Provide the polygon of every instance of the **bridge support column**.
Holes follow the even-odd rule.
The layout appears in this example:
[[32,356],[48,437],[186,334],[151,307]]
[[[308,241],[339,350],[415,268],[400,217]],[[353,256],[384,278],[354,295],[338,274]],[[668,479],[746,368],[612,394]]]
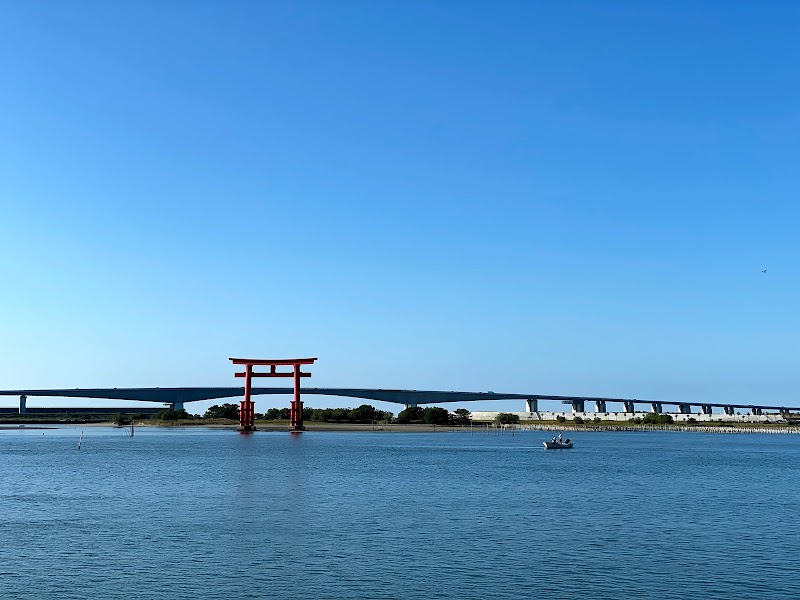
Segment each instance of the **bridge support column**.
[[659,414],[663,412],[662,403],[658,402],[655,402],[651,403],[651,411],[654,413]]
[[526,403],[527,412],[538,412],[538,399],[528,399],[527,398]]
[[418,404],[414,403],[403,404],[404,410],[406,410],[413,407],[417,407],[417,405]]
[[679,412],[682,414],[691,414],[691,405],[687,404],[679,404]]
[[170,408],[174,411],[183,410],[184,408],[184,402],[182,401],[178,401],[171,403]]
[[25,395],[21,395],[19,401],[19,414],[21,415],[25,415],[26,413],[26,404],[27,396]]
[[758,415],[756,416],[762,415],[762,410],[763,409],[754,407],[754,408],[751,409],[752,415]]
[[707,415],[711,415],[713,411],[713,407],[710,405],[702,405],[701,407],[702,413]]
[[604,413],[608,412],[607,409],[606,402],[604,401],[595,401],[595,412],[598,413]]
[[572,406],[572,411],[573,413],[582,412],[580,413],[585,412],[585,405],[584,401],[580,400],[575,400],[571,402]]
[[733,406],[725,406],[724,408],[723,406],[724,414],[729,415],[734,415],[735,411]]
[[635,403],[630,401],[623,402],[624,406],[624,412],[629,413],[635,413]]

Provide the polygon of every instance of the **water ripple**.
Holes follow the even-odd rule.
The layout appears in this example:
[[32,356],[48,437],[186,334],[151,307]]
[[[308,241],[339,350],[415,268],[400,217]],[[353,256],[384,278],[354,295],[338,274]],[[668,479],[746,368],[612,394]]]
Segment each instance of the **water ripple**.
[[575,433],[576,448],[568,452],[544,452],[538,431],[511,435],[314,433],[297,436],[264,433],[243,437],[228,431],[141,430],[132,440],[111,429],[85,430],[83,450],[75,451],[76,430],[56,430],[38,438],[26,432],[0,432],[0,540],[3,550],[0,598],[116,599],[363,598],[387,599],[446,598],[641,598],[768,599],[800,597],[800,574],[792,559],[800,549],[798,478],[800,446],[793,436],[675,434]]

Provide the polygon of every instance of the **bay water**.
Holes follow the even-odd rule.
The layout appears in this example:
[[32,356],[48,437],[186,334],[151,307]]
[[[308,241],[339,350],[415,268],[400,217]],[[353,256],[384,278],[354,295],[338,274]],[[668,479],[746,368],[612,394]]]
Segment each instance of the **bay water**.
[[487,433],[467,430],[432,433],[360,432],[260,432],[245,436],[229,430],[139,428],[131,439],[120,428],[70,428],[0,430],[0,598],[72,599],[417,598],[675,598],[800,598],[800,436],[663,432],[568,432],[576,444],[573,450],[545,451],[541,443],[550,432]]

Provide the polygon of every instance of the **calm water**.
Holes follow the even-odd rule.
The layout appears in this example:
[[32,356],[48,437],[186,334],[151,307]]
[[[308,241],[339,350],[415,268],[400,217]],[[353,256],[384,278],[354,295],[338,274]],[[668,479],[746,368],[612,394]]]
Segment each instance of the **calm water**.
[[511,434],[265,433],[243,436],[230,431],[137,429],[134,439],[115,429],[84,428],[83,449],[75,450],[80,430],[0,431],[0,598],[182,599],[241,598],[744,598],[800,598],[800,436],[669,433],[570,433],[577,445],[572,451],[543,451],[544,431]]

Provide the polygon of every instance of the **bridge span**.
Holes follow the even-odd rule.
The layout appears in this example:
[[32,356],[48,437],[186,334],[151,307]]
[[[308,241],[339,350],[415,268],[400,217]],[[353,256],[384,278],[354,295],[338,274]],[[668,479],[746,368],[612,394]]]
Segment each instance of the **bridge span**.
[[[539,400],[559,401],[571,405],[573,412],[584,412],[586,403],[594,403],[596,412],[605,413],[611,403],[621,404],[626,412],[635,412],[635,405],[648,405],[651,412],[661,413],[664,406],[677,406],[678,412],[687,414],[698,407],[703,414],[711,414],[714,408],[722,408],[725,414],[733,415],[737,409],[743,409],[757,416],[768,410],[784,413],[800,411],[797,406],[779,405],[677,401],[516,393],[476,392],[352,388],[318,388],[308,387],[301,390],[307,395],[348,397],[399,404],[405,407],[428,404],[454,403],[496,400],[524,400],[526,412],[537,412]],[[186,403],[244,396],[244,387],[157,387],[153,388],[101,388],[0,390],[0,396],[19,396],[19,414],[26,414],[26,401],[28,397],[53,397],[122,400],[160,403],[165,404],[176,410],[184,408]],[[293,387],[252,387],[251,395],[292,395]]]

